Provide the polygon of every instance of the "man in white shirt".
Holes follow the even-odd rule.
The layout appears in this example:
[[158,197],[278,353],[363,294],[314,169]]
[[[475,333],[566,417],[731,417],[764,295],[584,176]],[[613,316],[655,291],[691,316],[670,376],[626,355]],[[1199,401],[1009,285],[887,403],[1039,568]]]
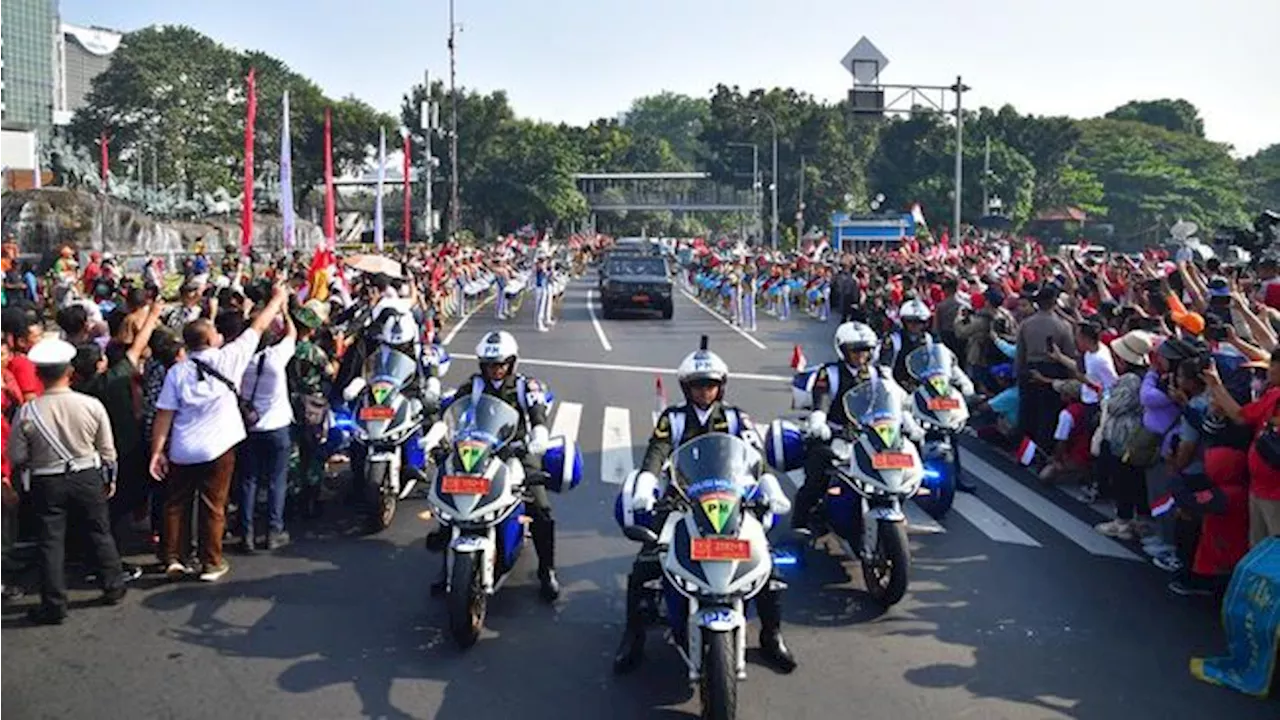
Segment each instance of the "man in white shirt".
[[1101,400],[1116,383],[1118,376],[1110,349],[1100,341],[1101,328],[1094,323],[1084,322],[1077,327],[1077,344],[1082,349],[1084,381],[1081,391],[1081,400],[1091,412],[1097,409]]
[[284,506],[286,498],[289,460],[292,443],[293,410],[289,398],[286,369],[295,352],[297,331],[288,312],[282,314],[285,319],[285,335],[280,341],[255,353],[241,381],[240,399],[253,405],[257,414],[257,422],[248,428],[248,438],[238,449],[239,493],[241,550],[248,554],[255,551],[255,534],[253,524],[259,484],[267,487],[268,529],[266,541],[267,549],[274,550],[288,543],[289,538],[284,526]]
[[170,367],[156,405],[150,465],[151,477],[166,482],[162,560],[168,576],[177,578],[189,572],[181,561],[182,539],[190,537],[190,506],[195,493],[200,494],[200,558],[203,565],[202,580],[214,583],[230,570],[222,554],[222,539],[225,527],[225,510],[235,463],[235,446],[247,437],[238,404],[239,382],[252,360],[263,333],[285,305],[288,297],[288,287],[277,286],[270,302],[239,337],[223,346],[223,338],[206,318],[187,323],[182,332],[188,358]]

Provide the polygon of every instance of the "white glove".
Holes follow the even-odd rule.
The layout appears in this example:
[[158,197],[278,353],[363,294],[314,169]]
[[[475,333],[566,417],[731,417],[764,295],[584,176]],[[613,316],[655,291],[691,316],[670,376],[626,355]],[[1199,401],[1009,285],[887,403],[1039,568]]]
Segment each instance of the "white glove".
[[536,456],[541,456],[548,450],[550,437],[548,429],[542,425],[537,425],[532,428],[530,432],[530,437],[526,447],[529,453]]
[[350,402],[356,399],[365,388],[367,384],[364,378],[360,377],[356,377],[347,385],[343,392],[343,397],[345,401]]
[[768,504],[770,511],[776,515],[785,515],[791,510],[791,503],[784,493],[776,476],[771,473],[766,473],[761,476],[759,483],[762,495]]
[[805,430],[807,436],[824,441],[829,441],[832,435],[831,430],[827,422],[827,417],[826,413],[820,410],[814,410],[808,417],[807,424]]
[[630,501],[633,511],[649,512],[653,510],[656,504],[659,480],[655,475],[647,471],[642,471],[637,475]]
[[435,377],[430,377],[425,381],[424,396],[424,400],[431,404],[438,404],[440,399],[442,387],[439,379]]

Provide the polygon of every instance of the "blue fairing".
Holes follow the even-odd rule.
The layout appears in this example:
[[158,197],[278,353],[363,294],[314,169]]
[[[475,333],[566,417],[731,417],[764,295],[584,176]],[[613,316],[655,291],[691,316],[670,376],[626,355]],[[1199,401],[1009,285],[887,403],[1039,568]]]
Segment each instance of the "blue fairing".
[[422,434],[420,429],[414,432],[405,442],[403,446],[404,458],[404,462],[406,466],[421,470],[426,467],[426,454],[420,442]]
[[524,533],[520,518],[524,515],[525,507],[523,501],[514,510],[497,528],[497,534],[500,539],[503,554],[502,558],[503,568],[508,569],[513,568],[519,555],[524,539]]
[[546,487],[553,492],[566,492],[577,487],[581,481],[583,472],[583,458],[577,443],[565,437],[552,438],[549,448],[543,456],[543,468],[548,475]]
[[949,510],[953,502],[956,489],[955,466],[946,456],[937,456],[925,460],[920,494],[915,496],[915,502],[932,517],[939,518]]
[[840,487],[841,491],[838,495],[826,494],[826,512],[828,524],[836,534],[849,540],[854,540],[856,531],[860,526],[860,520],[862,512],[862,498],[850,488],[839,484],[835,487]]

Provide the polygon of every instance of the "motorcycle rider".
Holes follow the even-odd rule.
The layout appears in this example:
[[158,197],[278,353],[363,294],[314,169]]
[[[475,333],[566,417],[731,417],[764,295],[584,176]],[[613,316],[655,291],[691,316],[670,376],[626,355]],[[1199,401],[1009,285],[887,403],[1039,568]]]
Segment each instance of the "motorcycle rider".
[[[723,402],[729,369],[722,359],[705,347],[706,339],[703,335],[703,348],[688,355],[679,366],[677,374],[686,402],[666,408],[659,416],[639,470],[624,483],[618,506],[629,505],[632,513],[652,513],[660,494],[667,491],[659,477],[665,460],[681,445],[708,433],[725,433],[740,437],[758,450],[764,446],[745,411]],[[637,556],[627,582],[627,613],[624,634],[614,660],[615,673],[627,673],[643,659],[646,627],[641,610],[645,583],[661,577],[662,573],[652,545],[647,544]],[[763,654],[782,672],[791,672],[798,664],[781,636],[781,592],[771,580],[754,599],[761,622],[760,641]],[[773,514],[785,514],[791,505],[773,475],[767,474],[760,478],[761,495]],[[665,516],[655,516],[650,528],[658,531],[665,521]]]
[[[544,601],[551,602],[559,598],[560,586],[555,570],[555,523],[543,479],[546,475],[540,461],[548,447],[550,438],[547,426],[548,404],[546,389],[540,381],[516,373],[519,351],[518,343],[513,335],[505,331],[493,331],[483,337],[475,350],[479,363],[479,371],[459,388],[459,393],[478,393],[495,397],[517,410],[521,418],[515,437],[527,439],[522,460],[531,497],[529,512],[531,517],[530,532],[539,564],[537,573],[540,584],[540,594]],[[442,550],[447,542],[449,530],[443,525],[427,539],[428,547],[434,550]],[[442,594],[446,588],[445,569],[442,562],[441,578],[431,588],[433,595]]]
[[[875,375],[888,391],[898,397],[903,408],[908,407],[909,396],[885,366],[877,367],[870,362],[878,344],[877,336],[868,325],[856,321],[841,324],[836,330],[834,342],[839,360],[822,365],[814,371],[810,393],[810,405],[813,409],[803,430],[806,437],[804,468],[804,483],[796,494],[791,526],[795,531],[807,533],[812,532],[810,515],[814,506],[826,490],[827,472],[836,456],[830,446],[832,430],[850,424],[844,410],[844,395]],[[908,437],[917,443],[924,438],[924,430],[908,411],[902,414],[903,430]]]

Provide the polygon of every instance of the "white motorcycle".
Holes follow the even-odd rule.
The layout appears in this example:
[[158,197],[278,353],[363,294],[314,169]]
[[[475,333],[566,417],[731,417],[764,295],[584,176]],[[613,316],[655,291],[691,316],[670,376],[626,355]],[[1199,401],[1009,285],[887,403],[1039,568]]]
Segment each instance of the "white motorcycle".
[[[482,394],[456,395],[429,434],[443,436],[448,452],[427,498],[437,519],[451,530],[446,551],[446,592],[450,631],[458,645],[464,649],[476,643],[486,615],[488,598],[496,593],[511,575],[526,541],[524,509],[530,487],[520,458],[525,448],[525,439],[516,435],[521,421],[517,410],[496,397]],[[555,437],[543,457],[543,466],[549,476],[545,488],[557,493],[573,489],[581,480],[582,458],[574,443]]]
[[656,544],[663,575],[660,588],[654,587],[653,606],[664,605],[674,644],[687,665],[689,681],[698,683],[703,718],[730,720],[736,716],[737,681],[745,679],[746,622],[744,605],[768,586],[773,566],[765,525],[757,518],[767,510],[760,500],[758,481],[764,465],[759,452],[737,436],[715,433],[698,437],[676,449],[666,466],[670,490],[654,509],[667,515],[659,534],[639,524],[625,528],[629,539]]
[[922,453],[923,469],[923,483],[915,501],[923,509],[932,516],[939,519],[945,515],[953,503],[961,472],[959,449],[954,437],[966,426],[970,415],[966,399],[953,385],[954,357],[940,345],[931,343],[913,350],[906,358],[906,370],[918,384],[911,398],[911,412],[925,430],[926,437]]

